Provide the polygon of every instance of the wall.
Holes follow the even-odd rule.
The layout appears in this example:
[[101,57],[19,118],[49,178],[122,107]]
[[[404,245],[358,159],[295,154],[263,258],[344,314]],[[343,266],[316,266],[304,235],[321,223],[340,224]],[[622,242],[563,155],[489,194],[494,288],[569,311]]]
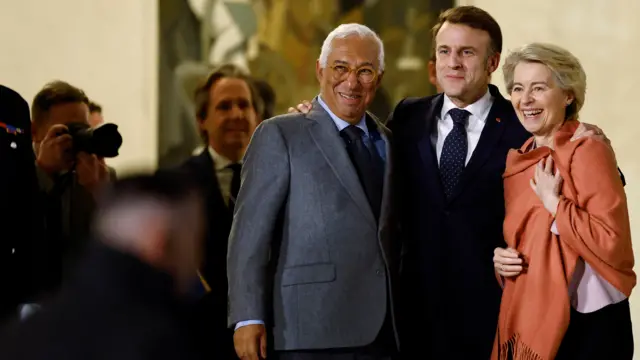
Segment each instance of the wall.
[[[501,26],[504,38],[503,57],[512,49],[527,42],[551,42],[566,48],[579,58],[587,74],[587,100],[581,114],[582,121],[600,126],[611,140],[620,166],[625,175],[627,183],[626,189],[631,216],[632,236],[634,240],[636,259],[640,262],[640,164],[637,157],[640,152],[640,123],[630,110],[637,102],[636,86],[640,83],[640,73],[637,69],[636,55],[640,55],[640,23],[636,18],[640,11],[640,0],[621,0],[608,2],[600,0],[538,0],[533,2],[518,0],[514,1],[494,0],[459,0],[457,5],[474,5],[484,9],[494,16]],[[637,289],[630,301],[636,342],[640,339],[640,302]],[[493,81],[504,91],[501,71],[494,75]],[[640,272],[640,267],[636,267],[636,272]]]
[[30,0],[0,0],[0,83],[17,90],[29,103],[46,82],[56,79],[65,80],[85,90],[89,96],[103,106],[106,120],[118,124],[124,138],[120,156],[107,162],[121,173],[134,169],[155,167],[157,160],[157,0],[60,0],[52,1]]

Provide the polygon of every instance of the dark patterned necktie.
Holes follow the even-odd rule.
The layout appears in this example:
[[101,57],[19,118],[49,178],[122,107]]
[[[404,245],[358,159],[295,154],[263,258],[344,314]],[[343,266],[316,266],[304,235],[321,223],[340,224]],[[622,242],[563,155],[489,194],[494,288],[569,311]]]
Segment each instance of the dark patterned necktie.
[[228,204],[231,211],[233,212],[236,201],[240,186],[241,174],[241,164],[236,163],[227,166],[232,170],[233,174],[231,182],[229,203]]
[[440,159],[440,174],[446,196],[449,198],[453,193],[460,180],[465,164],[468,146],[467,142],[466,123],[470,113],[462,109],[455,108],[448,111],[453,120],[453,128],[445,139]]
[[375,150],[366,146],[363,139],[364,131],[356,126],[350,125],[341,131],[341,135],[345,141],[348,153],[355,168],[376,219],[379,217],[382,198],[384,167],[382,160]]

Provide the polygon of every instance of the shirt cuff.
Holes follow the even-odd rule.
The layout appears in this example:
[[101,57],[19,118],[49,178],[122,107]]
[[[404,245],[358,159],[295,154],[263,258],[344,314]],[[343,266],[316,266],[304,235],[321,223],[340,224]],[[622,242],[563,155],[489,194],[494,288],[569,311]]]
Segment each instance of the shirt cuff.
[[242,327],[250,325],[264,325],[264,322],[259,320],[249,320],[245,321],[241,321],[236,324],[234,331],[235,331]]

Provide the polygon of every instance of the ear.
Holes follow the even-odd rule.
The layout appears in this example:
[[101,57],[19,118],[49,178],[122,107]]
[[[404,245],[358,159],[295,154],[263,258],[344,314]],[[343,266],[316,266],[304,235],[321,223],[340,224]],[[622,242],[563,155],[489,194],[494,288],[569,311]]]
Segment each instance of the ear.
[[385,73],[384,72],[383,70],[378,76],[376,80],[376,89],[378,89],[379,88]]
[[565,106],[569,106],[570,105],[575,101],[575,97],[573,93],[571,93],[567,92],[565,98]]
[[487,64],[487,69],[489,74],[491,74],[497,70],[499,66],[501,55],[500,53],[496,53],[488,57]]
[[320,62],[319,58],[316,62],[316,76],[319,83],[322,83],[323,71],[325,70],[320,63]]
[[41,141],[43,139],[39,139],[38,135],[39,135],[36,127],[32,122],[30,128],[31,133],[32,141],[37,143]]

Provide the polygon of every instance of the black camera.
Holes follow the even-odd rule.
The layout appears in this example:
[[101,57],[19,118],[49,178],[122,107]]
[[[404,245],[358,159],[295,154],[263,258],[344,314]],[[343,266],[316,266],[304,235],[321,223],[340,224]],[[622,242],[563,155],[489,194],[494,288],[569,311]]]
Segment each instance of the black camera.
[[88,124],[80,123],[71,123],[66,125],[72,138],[74,152],[85,152],[90,154],[94,154],[99,157],[110,158],[116,157],[122,144],[122,137],[118,130],[117,124],[107,123],[103,124],[95,128],[90,127]]

